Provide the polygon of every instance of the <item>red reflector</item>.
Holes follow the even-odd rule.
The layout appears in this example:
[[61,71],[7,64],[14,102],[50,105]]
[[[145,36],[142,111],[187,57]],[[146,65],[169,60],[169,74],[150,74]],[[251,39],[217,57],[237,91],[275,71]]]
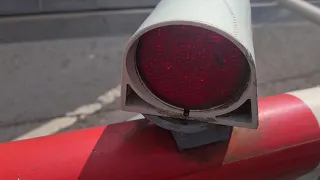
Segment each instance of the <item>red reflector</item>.
[[136,56],[136,61],[138,72],[147,88],[156,96],[163,101],[175,106],[186,109],[208,109],[216,106],[221,105],[238,98],[244,90],[249,77],[249,65],[244,55],[237,46],[234,45],[231,41],[216,33],[200,27],[176,25],[172,25],[154,29],[144,34],[141,38],[138,45]]

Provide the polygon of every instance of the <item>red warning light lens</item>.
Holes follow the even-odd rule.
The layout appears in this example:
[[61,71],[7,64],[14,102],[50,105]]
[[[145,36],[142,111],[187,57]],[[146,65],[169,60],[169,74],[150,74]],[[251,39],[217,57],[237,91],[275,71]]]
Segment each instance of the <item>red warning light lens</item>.
[[144,34],[141,38],[138,45],[136,55],[136,63],[139,74],[147,88],[156,96],[163,101],[177,107],[192,110],[208,109],[220,105],[224,104],[239,97],[243,91],[249,78],[250,68],[245,56],[236,45],[229,40],[215,32],[200,27],[176,25],[171,25],[154,29]]

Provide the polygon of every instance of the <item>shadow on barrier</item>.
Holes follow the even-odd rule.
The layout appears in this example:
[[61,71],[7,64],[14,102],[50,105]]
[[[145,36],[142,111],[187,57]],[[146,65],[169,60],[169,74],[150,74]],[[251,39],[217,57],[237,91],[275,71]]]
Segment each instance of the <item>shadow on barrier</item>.
[[205,146],[180,152],[178,150],[171,134],[171,132],[160,128],[150,123],[146,120],[128,122],[126,126],[119,124],[110,125],[113,128],[106,128],[95,146],[84,167],[79,177],[80,180],[99,179],[125,179],[130,177],[134,179],[141,178],[166,179],[175,177],[183,174],[195,172],[210,167],[221,166],[224,160],[228,147],[229,142],[216,143],[215,145]]
[[170,132],[151,124],[146,120],[142,120],[110,125],[106,127],[93,149],[82,170],[78,179],[82,180],[97,179],[179,179],[187,180],[206,179],[218,178],[216,179],[231,179],[288,180],[296,179],[311,172],[319,165],[320,159],[320,136],[318,123],[310,109],[299,99],[290,95],[285,94],[277,96],[265,98],[259,101],[259,112],[260,124],[258,129],[254,130],[239,128],[234,128],[230,141],[212,144],[185,151],[179,152]]

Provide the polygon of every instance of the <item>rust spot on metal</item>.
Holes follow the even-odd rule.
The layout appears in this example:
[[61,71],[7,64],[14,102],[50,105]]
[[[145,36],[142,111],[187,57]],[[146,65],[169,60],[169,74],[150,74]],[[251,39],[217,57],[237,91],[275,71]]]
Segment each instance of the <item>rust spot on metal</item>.
[[95,153],[101,155],[106,154],[104,152],[96,151],[98,150],[94,149],[93,148],[92,153]]

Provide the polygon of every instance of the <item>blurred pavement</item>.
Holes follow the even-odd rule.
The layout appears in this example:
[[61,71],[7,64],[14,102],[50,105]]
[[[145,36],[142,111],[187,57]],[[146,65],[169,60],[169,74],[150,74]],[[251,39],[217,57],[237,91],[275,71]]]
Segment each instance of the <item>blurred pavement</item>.
[[[82,106],[97,103],[99,97],[120,84],[122,51],[128,36],[121,36],[117,37],[106,37],[47,41],[5,44],[0,46],[1,61],[0,82],[2,86],[0,96],[0,141],[9,141],[45,123],[54,118],[64,116],[69,112],[73,111]],[[315,86],[320,84],[320,53],[319,49],[320,39],[320,28],[307,22],[301,22],[288,25],[275,24],[266,26],[258,26],[254,28],[254,39],[258,72],[259,96],[266,96]],[[84,117],[69,127],[59,129],[58,132],[116,122],[123,121],[135,115],[134,113],[127,113],[119,111],[119,93],[115,92],[106,105],[100,106],[90,112],[88,116]]]
[[[102,13],[88,16],[78,16],[58,20],[46,17],[7,19],[0,19],[0,142],[9,141],[22,138],[30,132],[35,133],[30,135],[61,132],[70,130],[123,121],[137,114],[119,111],[119,104],[122,52],[126,42],[132,32],[147,15],[151,9],[136,11],[137,16],[130,16],[125,13],[118,13],[108,16]],[[320,39],[320,27],[308,22],[284,9],[271,6],[266,8],[258,9],[264,6],[258,4],[253,10],[254,38],[258,76],[259,96],[261,97],[315,86],[320,84],[320,53],[319,49]],[[58,121],[63,122],[56,126],[54,125],[46,126],[52,122]],[[127,17],[118,22],[117,21],[120,16]],[[77,20],[80,17],[82,24]],[[26,31],[33,27],[32,31]]]

